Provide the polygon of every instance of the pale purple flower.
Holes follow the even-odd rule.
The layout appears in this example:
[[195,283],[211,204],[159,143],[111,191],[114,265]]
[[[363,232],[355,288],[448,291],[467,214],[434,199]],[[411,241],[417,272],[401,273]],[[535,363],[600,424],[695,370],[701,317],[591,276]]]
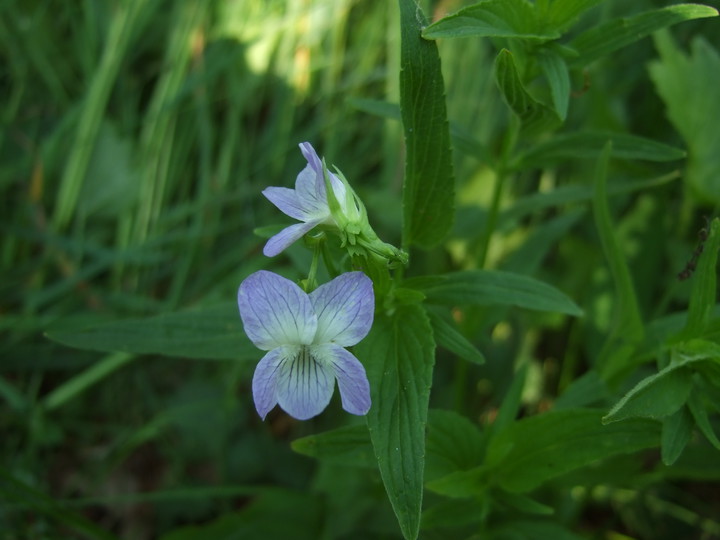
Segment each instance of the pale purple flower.
[[326,408],[332,396],[337,378],[343,408],[352,414],[363,415],[367,413],[371,404],[368,380],[363,366],[357,358],[344,348],[356,344],[366,336],[373,322],[374,296],[371,280],[361,272],[346,273],[319,287],[308,295],[295,283],[274,273],[262,270],[252,274],[243,281],[238,292],[238,304],[246,334],[257,347],[268,352],[260,361],[255,371],[252,383],[253,396],[258,413],[264,419],[270,410],[277,404],[293,417],[303,420],[316,416]]
[[[279,209],[287,215],[302,222],[285,228],[281,232],[269,239],[263,250],[264,255],[272,257],[280,253],[301,237],[320,224],[335,224],[328,202],[322,162],[309,141],[299,144],[300,149],[308,164],[296,177],[295,189],[280,187],[267,187],[262,193]],[[336,198],[342,207],[346,204],[346,189],[342,181],[335,174],[327,172]]]

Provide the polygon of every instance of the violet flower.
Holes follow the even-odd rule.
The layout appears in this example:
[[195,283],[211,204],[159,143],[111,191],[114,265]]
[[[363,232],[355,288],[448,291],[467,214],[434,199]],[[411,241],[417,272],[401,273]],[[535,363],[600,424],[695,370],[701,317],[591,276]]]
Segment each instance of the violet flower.
[[272,257],[277,255],[318,225],[338,226],[335,218],[332,214],[328,200],[325,178],[325,171],[328,175],[329,183],[332,187],[334,197],[339,204],[340,212],[354,217],[359,211],[353,204],[345,185],[336,175],[324,169],[323,164],[311,144],[305,141],[298,146],[309,164],[297,175],[295,189],[280,187],[267,187],[262,193],[279,209],[287,215],[302,222],[287,227],[268,240],[263,250],[265,256]]
[[257,347],[268,352],[260,361],[255,371],[252,383],[253,396],[258,413],[264,419],[270,410],[277,404],[293,417],[303,420],[316,416],[326,408],[332,396],[337,378],[343,408],[352,414],[363,415],[367,413],[371,404],[369,385],[364,367],[354,355],[344,348],[357,343],[367,335],[373,322],[374,300],[372,281],[362,272],[346,273],[319,287],[308,295],[295,283],[274,273],[262,270],[252,274],[243,281],[238,292],[238,304],[246,334]]

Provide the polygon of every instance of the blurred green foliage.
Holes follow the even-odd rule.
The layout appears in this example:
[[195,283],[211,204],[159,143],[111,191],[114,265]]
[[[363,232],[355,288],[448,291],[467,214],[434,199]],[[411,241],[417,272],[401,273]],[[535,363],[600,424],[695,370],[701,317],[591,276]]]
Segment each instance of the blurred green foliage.
[[[473,25],[451,40],[459,15],[422,27],[428,45],[437,45],[445,88],[434,88],[431,101],[445,95],[454,173],[454,222],[439,212],[440,232],[401,211],[404,181],[417,201],[425,180],[420,153],[447,147],[447,136],[404,142],[408,125],[436,131],[445,114],[426,120],[423,109],[408,110],[408,88],[400,84],[402,27],[398,3],[343,0],[4,0],[0,6],[0,187],[2,194],[0,393],[0,532],[3,538],[165,538],[397,538],[420,526],[420,538],[711,538],[719,535],[718,344],[715,270],[720,233],[714,217],[718,203],[718,18],[683,21],[679,10],[660,0],[511,0],[467,8]],[[378,319],[388,326],[357,349],[381,357],[389,342],[403,352],[384,359],[401,367],[373,397],[390,401],[411,374],[416,400],[373,411],[369,423],[343,414],[336,397],[324,415],[302,424],[275,410],[263,424],[253,409],[249,383],[259,353],[246,341],[233,303],[240,280],[259,268],[271,268],[290,278],[302,278],[310,257],[300,244],[273,260],[262,258],[260,234],[283,219],[259,194],[267,185],[290,186],[304,164],[296,144],[310,140],[330,165],[337,164],[363,199],[379,237],[398,245],[409,219],[413,219],[412,241],[432,249],[412,251],[400,312]],[[402,425],[403,414],[412,414],[424,443],[377,466],[377,434],[382,426]],[[469,1],[445,0],[421,3],[434,22],[469,5]],[[435,177],[439,192],[417,206],[450,208],[447,170]],[[423,312],[418,306],[421,297],[452,310]],[[397,345],[414,331],[418,355]],[[428,365],[430,328],[440,348]],[[407,478],[392,466],[394,458],[408,464]]]

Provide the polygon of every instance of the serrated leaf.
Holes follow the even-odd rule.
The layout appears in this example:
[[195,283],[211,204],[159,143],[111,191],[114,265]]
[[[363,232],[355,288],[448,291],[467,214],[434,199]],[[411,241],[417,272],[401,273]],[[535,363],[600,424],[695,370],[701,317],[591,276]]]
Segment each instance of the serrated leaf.
[[406,280],[404,286],[420,289],[426,296],[427,302],[445,305],[510,305],[534,310],[565,313],[576,316],[582,315],[582,310],[568,297],[557,289],[546,283],[524,275],[508,272],[489,270],[475,270],[447,274],[440,276],[428,276],[423,278]]
[[509,492],[527,492],[550,480],[570,471],[617,454],[630,453],[645,448],[656,446],[659,442],[659,423],[643,420],[634,420],[631,426],[623,423],[606,426],[601,423],[602,411],[587,409],[553,411],[517,421],[492,439],[488,449],[487,462],[492,479]]
[[238,312],[237,306],[234,302],[215,306],[159,315],[146,318],[129,319],[90,325],[77,329],[64,330],[60,329],[51,329],[45,334],[51,339],[72,347],[101,351],[116,351],[137,354],[157,354],[187,358],[208,359],[259,359],[263,353],[255,348],[244,333]]
[[427,314],[431,323],[437,345],[446,349],[463,359],[469,362],[477,364],[485,364],[485,359],[482,353],[469,341],[460,332],[452,323],[435,310],[428,309]]
[[667,466],[672,465],[682,453],[687,444],[691,438],[694,425],[693,417],[687,407],[682,407],[674,413],[663,420],[661,442],[661,455],[663,463]]
[[400,103],[406,148],[406,163],[403,190],[403,248],[413,245],[428,248],[440,242],[451,229],[454,216],[454,182],[447,115],[441,66],[436,44],[422,39],[420,32],[424,16],[414,0],[399,0],[401,17],[401,50]]
[[327,462],[353,467],[375,467],[376,463],[367,427],[366,425],[357,425],[355,426],[347,426],[317,434],[303,437],[292,442],[291,447],[295,452]]
[[680,149],[642,137],[628,134],[596,131],[583,131],[556,135],[546,141],[540,142],[527,151],[520,155],[512,165],[513,169],[522,170],[533,168],[538,168],[563,162],[572,159],[598,159],[608,141],[612,143],[611,153],[612,157],[631,160],[643,160],[659,162],[672,161],[682,159],[686,156],[686,152]]
[[529,39],[545,41],[559,38],[560,34],[555,29],[542,27],[539,23],[534,6],[526,0],[486,0],[464,8],[434,23],[423,30],[423,37],[427,39],[467,37],[473,36],[480,37],[496,37]]
[[717,10],[711,7],[697,4],[677,4],[654,10],[648,11],[626,18],[617,18],[593,27],[574,38],[569,45],[578,52],[578,57],[572,62],[576,65],[585,65],[616,50],[631,44],[660,29],[685,21],[700,18],[713,17],[718,15]]
[[662,419],[674,413],[684,405],[690,393],[692,386],[692,371],[681,364],[668,366],[656,374],[648,377],[639,382],[636,386],[623,396],[603,419],[604,424],[636,417]]
[[717,90],[720,86],[720,53],[700,36],[692,41],[692,55],[686,55],[676,46],[668,33],[662,32],[655,35],[655,43],[662,60],[650,63],[649,71],[656,88],[666,106],[667,116],[686,142],[689,150],[688,164],[685,173],[686,180],[700,198],[715,205],[720,204],[720,186],[717,180],[720,176],[720,154],[717,150],[720,146],[720,125],[716,122],[708,122],[708,118],[720,118],[720,102],[717,98]]
[[405,305],[397,308],[392,315],[383,314],[378,316],[369,335],[354,348],[358,358],[368,358],[367,370],[373,404],[366,418],[375,454],[385,487],[405,539],[414,539],[418,535],[422,502],[425,453],[425,432],[429,397],[433,371],[435,346],[431,326],[423,309],[418,305]]
[[529,134],[535,134],[542,131],[549,131],[557,127],[562,122],[557,113],[547,106],[534,98],[525,88],[519,73],[512,53],[506,49],[502,49],[496,58],[495,65],[495,79],[505,101],[512,111],[519,117],[524,131]]

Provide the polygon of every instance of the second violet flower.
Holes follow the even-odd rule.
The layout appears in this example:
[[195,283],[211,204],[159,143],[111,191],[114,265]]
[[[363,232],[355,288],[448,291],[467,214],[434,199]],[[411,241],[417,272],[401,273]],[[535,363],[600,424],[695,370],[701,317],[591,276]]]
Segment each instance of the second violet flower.
[[356,357],[344,348],[356,344],[366,336],[372,326],[374,310],[374,296],[372,281],[363,272],[350,272],[341,275],[308,294],[293,282],[274,273],[262,270],[252,274],[243,281],[238,292],[238,304],[246,334],[257,347],[268,352],[261,360],[256,368],[252,383],[253,396],[258,413],[263,419],[276,404],[296,419],[305,420],[317,415],[325,409],[330,401],[337,379],[343,408],[352,414],[365,415],[371,406],[369,385],[364,367]]

